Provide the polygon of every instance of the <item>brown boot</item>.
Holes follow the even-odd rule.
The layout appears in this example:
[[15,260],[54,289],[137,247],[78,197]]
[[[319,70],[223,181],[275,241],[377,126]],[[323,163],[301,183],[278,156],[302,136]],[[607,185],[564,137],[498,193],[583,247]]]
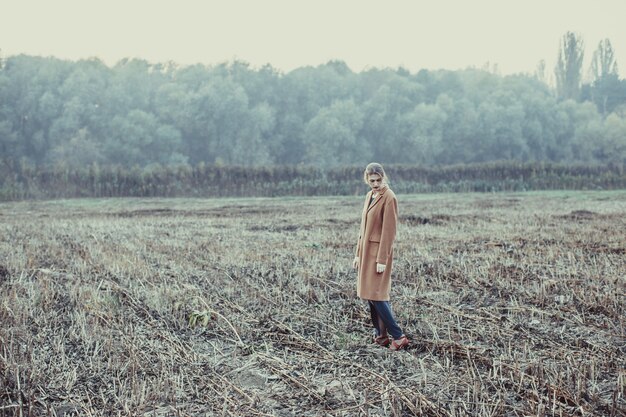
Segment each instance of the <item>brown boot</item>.
[[375,343],[381,346],[385,347],[389,346],[391,342],[390,338],[386,335],[384,336],[378,336],[374,338],[374,343]]
[[392,341],[389,347],[390,350],[395,351],[401,350],[407,348],[410,343],[409,339],[404,335],[403,335],[398,339],[396,339]]

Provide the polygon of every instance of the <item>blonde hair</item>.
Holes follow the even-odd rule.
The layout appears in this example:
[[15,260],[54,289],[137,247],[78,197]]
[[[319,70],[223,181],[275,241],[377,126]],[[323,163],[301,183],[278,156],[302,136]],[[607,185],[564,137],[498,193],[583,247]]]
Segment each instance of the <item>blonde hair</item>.
[[367,165],[364,172],[364,182],[368,185],[368,180],[370,175],[376,174],[381,176],[383,185],[389,185],[387,176],[382,165],[380,163],[372,162]]

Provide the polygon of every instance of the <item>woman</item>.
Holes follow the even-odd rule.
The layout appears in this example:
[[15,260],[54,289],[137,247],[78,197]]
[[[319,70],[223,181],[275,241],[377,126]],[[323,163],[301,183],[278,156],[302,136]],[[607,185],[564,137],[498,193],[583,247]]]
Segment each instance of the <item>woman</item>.
[[[371,188],[366,197],[361,222],[359,238],[353,263],[353,267],[358,270],[357,294],[360,298],[368,301],[372,320],[376,333],[374,342],[382,346],[395,350],[404,349],[409,345],[409,341],[395,321],[389,302],[390,295],[393,249],[398,213],[397,200],[395,195],[388,185],[386,175],[381,164],[371,162],[364,171],[364,180]],[[388,337],[390,333],[394,340]]]

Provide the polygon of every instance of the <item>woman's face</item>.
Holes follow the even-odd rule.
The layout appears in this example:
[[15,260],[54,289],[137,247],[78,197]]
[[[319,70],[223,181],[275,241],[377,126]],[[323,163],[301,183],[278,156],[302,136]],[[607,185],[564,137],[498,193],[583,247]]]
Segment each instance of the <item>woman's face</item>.
[[383,178],[378,174],[372,174],[368,175],[368,183],[372,190],[372,191],[376,192],[382,189],[382,182]]

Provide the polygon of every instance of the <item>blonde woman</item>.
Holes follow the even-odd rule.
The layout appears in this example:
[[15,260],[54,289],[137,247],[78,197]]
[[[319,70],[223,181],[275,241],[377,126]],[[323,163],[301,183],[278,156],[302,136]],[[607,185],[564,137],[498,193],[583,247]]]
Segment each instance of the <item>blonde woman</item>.
[[395,239],[398,213],[397,199],[393,191],[388,187],[387,178],[383,166],[378,163],[369,163],[364,172],[364,180],[371,188],[366,197],[363,209],[359,237],[353,267],[358,270],[357,295],[362,299],[367,300],[376,334],[373,342],[393,350],[400,350],[406,348],[410,343],[396,322],[389,303],[390,295],[393,252],[393,244]]

